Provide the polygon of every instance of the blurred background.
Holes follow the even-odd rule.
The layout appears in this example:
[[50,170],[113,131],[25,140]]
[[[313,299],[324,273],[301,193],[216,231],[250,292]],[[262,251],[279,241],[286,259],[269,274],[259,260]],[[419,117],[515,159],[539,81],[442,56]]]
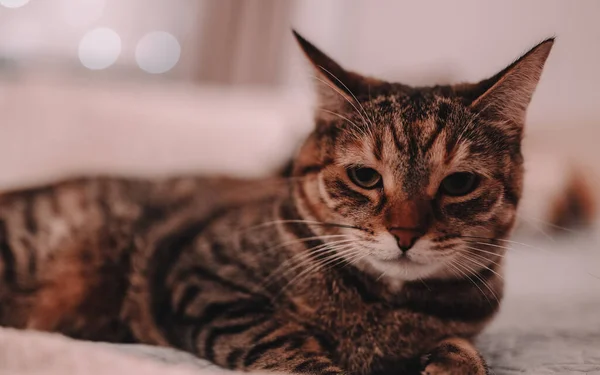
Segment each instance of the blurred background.
[[290,34],[291,26],[348,68],[365,74],[416,85],[480,80],[498,71],[542,39],[556,34],[557,40],[529,112],[526,151],[530,165],[529,188],[535,190],[537,210],[545,204],[544,198],[558,190],[569,163],[577,163],[588,177],[600,173],[598,145],[600,110],[598,102],[600,55],[600,2],[593,0],[430,1],[424,0],[0,0],[0,187],[15,186],[82,173],[166,174],[199,172],[230,173],[251,176],[271,173],[288,158],[311,127],[310,71]]

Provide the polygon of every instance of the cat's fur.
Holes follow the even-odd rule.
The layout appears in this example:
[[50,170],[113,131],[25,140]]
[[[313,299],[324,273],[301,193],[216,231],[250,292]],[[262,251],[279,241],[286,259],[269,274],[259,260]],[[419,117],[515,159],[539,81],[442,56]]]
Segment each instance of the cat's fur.
[[[0,324],[9,326],[62,332],[78,338],[174,346],[229,368],[247,370],[258,369],[317,374],[471,374],[487,374],[486,364],[469,341],[483,329],[497,311],[502,294],[503,241],[512,228],[523,182],[520,146],[526,110],[554,40],[544,41],[500,73],[478,84],[418,88],[367,78],[346,71],[301,37],[296,36],[317,71],[320,99],[315,119],[316,126],[295,159],[292,179],[255,181],[191,178],[145,181],[110,178],[81,179],[0,195]],[[473,172],[480,176],[479,187],[461,198],[439,194],[440,181],[453,172]],[[359,165],[374,168],[384,177],[380,188],[367,190],[352,184],[346,169]],[[399,249],[404,230],[418,230],[420,236],[403,258]]]

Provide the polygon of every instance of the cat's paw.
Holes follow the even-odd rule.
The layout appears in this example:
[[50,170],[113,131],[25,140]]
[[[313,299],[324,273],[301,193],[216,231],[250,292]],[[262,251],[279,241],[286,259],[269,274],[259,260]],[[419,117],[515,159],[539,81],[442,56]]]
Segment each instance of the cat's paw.
[[441,343],[429,353],[421,358],[421,362],[422,368],[421,375],[489,375],[486,363],[483,359],[472,346],[462,339],[451,339],[446,340]]

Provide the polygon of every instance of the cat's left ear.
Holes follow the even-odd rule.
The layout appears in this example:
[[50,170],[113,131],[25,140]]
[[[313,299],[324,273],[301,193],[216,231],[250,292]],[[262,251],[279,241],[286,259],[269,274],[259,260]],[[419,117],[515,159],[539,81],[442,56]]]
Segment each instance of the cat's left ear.
[[365,77],[355,73],[347,71],[339,64],[316,47],[293,29],[292,32],[304,53],[312,65],[314,70],[319,104],[322,108],[327,108],[334,110],[343,106],[349,102],[354,102],[356,93],[364,87],[365,81]]
[[[554,37],[540,43],[509,66],[494,76],[475,85],[465,85],[470,87],[463,93],[473,110],[489,119],[496,120],[505,126],[507,131],[514,131],[521,134],[525,119],[527,109],[541,76],[543,68],[554,43]],[[458,89],[460,94],[460,86]]]

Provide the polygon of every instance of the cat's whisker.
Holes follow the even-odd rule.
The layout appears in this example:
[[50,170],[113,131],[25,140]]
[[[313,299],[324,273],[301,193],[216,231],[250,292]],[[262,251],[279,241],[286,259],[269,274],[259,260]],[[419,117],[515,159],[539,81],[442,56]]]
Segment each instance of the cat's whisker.
[[476,257],[476,259],[478,259],[483,262],[488,262],[499,267],[502,267],[501,263],[498,262],[490,259],[483,255],[482,254],[470,252],[469,254],[468,252],[468,256],[472,257]]
[[324,253],[334,252],[340,247],[342,247],[354,241],[353,239],[347,239],[345,240],[340,240],[322,244],[307,249],[287,259],[274,270],[262,281],[261,286],[264,288],[269,286],[273,282],[285,277],[285,275],[294,271],[310,262],[315,255],[320,256]]
[[334,257],[326,264],[321,265],[320,267],[336,267],[341,264],[345,263],[341,268],[341,270],[351,265],[355,265],[363,259],[367,257],[370,254],[361,252],[358,247],[350,247],[349,249],[334,255]]
[[[322,66],[318,67],[328,74],[334,79],[341,84],[352,97],[356,103],[361,109],[364,115],[363,120],[364,121],[371,125],[367,127],[371,139],[375,139],[372,129],[375,127],[373,119],[369,117],[367,112],[364,107],[351,90],[336,76],[331,72]],[[364,119],[368,119],[368,122]]]
[[[540,223],[535,223],[526,218],[522,216],[520,216],[523,219],[529,222],[529,224],[533,226],[537,230],[541,233],[547,238],[552,241],[555,241],[555,239],[542,228],[539,224]],[[516,215],[519,216],[518,214]]]
[[323,108],[319,108],[319,110],[330,114],[342,119],[354,126],[354,128],[362,134],[366,136],[361,128],[354,122],[350,120],[344,116],[340,114]]
[[516,249],[510,246],[505,245],[501,245],[488,242],[484,242],[475,240],[465,240],[466,243],[471,244],[478,244],[506,250],[511,250]]
[[345,254],[355,252],[356,250],[355,245],[351,244],[346,248],[338,249],[332,254],[331,254],[324,259],[319,261],[315,263],[310,267],[301,272],[293,278],[281,288],[280,292],[275,296],[275,300],[289,287],[295,283],[300,281],[302,277],[307,277],[313,272],[321,268],[327,264],[333,261],[338,260]]
[[[476,276],[473,272],[473,270],[468,269],[465,265],[457,261],[454,264],[461,273],[463,275],[475,286],[476,286],[486,300],[491,304],[491,302],[489,298],[485,292],[479,285],[477,281],[473,280],[474,279],[470,276]],[[484,284],[489,288],[489,286],[479,278],[478,277],[478,281],[483,283]]]
[[321,261],[321,259],[314,259],[317,257],[328,256],[337,252],[345,250],[352,244],[353,240],[344,240],[333,243],[326,244],[310,249],[310,251],[305,251],[293,257],[298,263],[294,265],[290,264],[283,264],[279,267],[283,273],[281,275],[277,275],[278,278],[285,278],[287,274],[292,273],[301,268],[307,265],[313,265]]
[[469,249],[483,253],[491,255],[501,257],[499,258],[504,258],[505,256],[504,254],[500,254],[490,251],[485,250],[478,248],[469,246],[465,246],[465,248]]
[[[466,254],[463,254],[462,258],[471,262],[493,273],[501,279],[504,280],[504,277],[499,273],[492,269],[488,266],[476,260],[471,257],[474,254],[470,254],[471,256],[467,256]],[[484,260],[488,260],[489,259],[483,258]]]
[[524,216],[523,214],[517,213],[516,215],[521,218],[530,222],[534,221],[546,226],[561,230],[574,234],[578,234],[578,231],[573,229],[557,225],[547,221],[529,216]]
[[[527,251],[526,249],[517,247],[518,246],[511,246],[498,244],[488,243],[490,242],[485,242],[470,240],[471,241],[466,241],[467,243],[479,245],[483,245],[506,250],[511,251],[519,250],[520,251]],[[527,244],[523,244],[524,248],[529,248],[533,250],[544,252],[548,252],[550,250],[546,249],[532,246],[524,246]]]
[[431,290],[431,289],[427,284],[423,278],[419,277],[418,279],[430,292]]
[[454,275],[458,277],[459,277],[461,276],[457,273],[452,261],[449,261],[447,265],[452,268],[449,270],[452,271],[453,275]]
[[457,262],[453,264],[463,270],[463,274],[479,289],[490,305],[491,305],[491,301],[483,289],[479,286],[477,282],[470,277],[473,276],[487,288],[498,303],[499,303],[499,299],[496,295],[492,289],[474,270],[463,263],[457,261]]
[[549,251],[546,249],[538,247],[525,243],[517,241],[512,240],[498,239],[496,241],[504,242],[506,243],[523,246],[524,247],[533,249],[541,251]]
[[332,235],[327,235],[315,236],[300,238],[295,238],[295,239],[283,242],[261,251],[267,252],[267,253],[271,251],[279,248],[302,243],[315,240],[323,240],[337,238],[350,238],[351,236],[343,234],[336,234]]
[[[339,95],[350,104],[362,119],[366,126],[367,125],[370,124],[369,123],[365,117],[353,103],[342,93],[336,88],[327,82],[319,78],[320,77],[313,76],[313,78],[329,87],[331,89]],[[363,133],[365,136],[367,135]]]
[[515,247],[502,245],[495,244],[491,243],[477,241],[471,240],[473,241],[466,241],[466,242],[471,244],[488,246],[501,249],[508,250],[524,250]]
[[490,292],[495,299],[498,304],[500,301],[498,297],[494,291],[486,281],[478,274],[477,270],[474,269],[470,266],[459,262],[458,265],[462,266],[466,271],[470,272],[472,276],[473,276],[483,284]]
[[369,256],[369,254],[357,254],[357,255],[353,257],[350,259],[345,260],[346,264],[341,268],[343,269],[350,266],[354,265],[354,266],[358,264],[361,261]]
[[359,256],[351,259],[347,259],[347,263],[346,265],[342,267],[342,269],[349,266],[350,265],[356,264],[361,260],[365,258],[370,255],[368,253],[364,253],[360,252],[360,249],[357,249],[357,253]]
[[[326,253],[336,251],[338,248],[343,247],[349,243],[353,242],[355,240],[341,240],[319,245],[308,249],[292,257],[284,262],[275,270],[271,273],[263,283],[263,285],[268,285],[275,277],[280,278],[284,277],[286,273],[292,272],[303,266],[302,262],[312,260],[310,256],[319,255],[324,252]],[[301,262],[299,264],[293,265],[293,263],[299,261]],[[277,274],[283,272],[282,276]],[[287,267],[292,266],[294,267]]]
[[[349,260],[345,257],[348,256],[352,257],[356,255],[360,255],[360,252],[359,252],[357,247],[352,243],[341,251],[338,250],[333,256],[334,257],[339,260],[343,262]],[[327,265],[324,260],[320,260],[319,264],[321,267]]]
[[489,299],[487,295],[479,285],[463,270],[459,267],[459,263],[454,260],[452,260],[447,264],[450,266],[459,273],[459,277],[461,276],[466,278],[468,280],[480,291],[482,295],[488,302],[491,306],[491,302]]
[[[506,243],[511,244],[518,245],[536,250],[544,251],[548,251],[545,249],[541,248],[525,243],[517,241],[511,240],[502,239],[485,237],[481,236],[463,235],[461,235],[461,238],[472,238],[480,240],[497,241]],[[496,245],[490,242],[484,242],[483,244]],[[512,249],[509,247],[504,247],[507,249]]]
[[364,107],[360,102],[355,95],[347,86],[347,85],[331,72],[324,67],[320,65],[319,64],[319,68],[324,71],[328,74],[343,86],[346,90],[353,98],[357,104],[358,104],[366,118],[370,120],[370,125],[374,127],[374,123],[371,118],[369,118],[368,114]]
[[340,253],[337,262],[333,262],[327,265],[328,266],[334,267],[339,265],[345,263],[342,267],[342,269],[367,256],[369,254],[364,254],[360,252],[357,248],[351,248],[346,252]]

